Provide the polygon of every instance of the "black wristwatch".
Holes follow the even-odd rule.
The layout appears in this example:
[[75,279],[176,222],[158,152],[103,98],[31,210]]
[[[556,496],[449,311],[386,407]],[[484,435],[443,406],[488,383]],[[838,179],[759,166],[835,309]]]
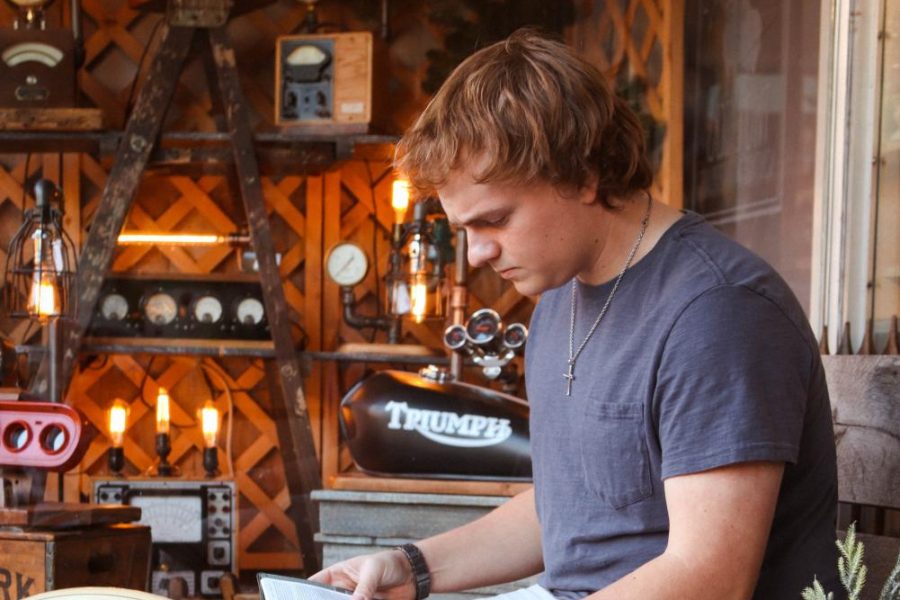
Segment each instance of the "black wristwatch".
[[407,543],[397,547],[405,556],[411,567],[415,585],[415,600],[423,600],[429,596],[431,589],[431,575],[423,554],[417,546],[411,543]]

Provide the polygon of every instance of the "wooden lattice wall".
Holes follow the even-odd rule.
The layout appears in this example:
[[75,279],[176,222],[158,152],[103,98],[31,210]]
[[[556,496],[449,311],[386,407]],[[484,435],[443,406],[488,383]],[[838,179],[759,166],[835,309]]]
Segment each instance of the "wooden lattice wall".
[[[81,466],[65,476],[65,498],[74,501],[89,495],[91,477],[106,475],[106,411],[116,396],[128,401],[131,409],[125,447],[129,475],[142,473],[153,463],[153,405],[159,385],[168,388],[173,401],[173,461],[188,475],[200,475],[201,438],[195,412],[206,398],[213,398],[220,407],[233,406],[232,461],[240,495],[239,561],[242,569],[295,569],[300,567],[296,530],[285,513],[290,504],[264,367],[259,359],[137,354],[83,356],[66,399],[82,410],[98,431]],[[389,148],[367,148],[356,158],[310,175],[301,163],[295,171],[264,178],[263,189],[272,224],[295,340],[312,350],[334,350],[340,343],[368,341],[373,337],[343,325],[337,287],[324,277],[321,264],[327,249],[342,238],[356,241],[378,260],[357,292],[363,311],[374,311],[381,289],[377,278],[386,272],[391,221]],[[86,59],[77,79],[87,104],[101,108],[108,128],[122,128],[136,93],[134,82],[153,47],[161,15],[132,11],[125,0],[83,0]],[[112,157],[83,154],[0,154],[0,259],[21,218],[23,207],[34,206],[29,190],[39,176],[60,182],[65,194],[67,229],[78,244],[89,227],[109,172]],[[245,223],[240,201],[225,175],[169,175],[147,170],[125,228],[131,230],[234,233]],[[302,3],[280,3],[235,19],[228,28],[235,45],[244,93],[252,106],[257,130],[272,127],[274,37],[295,30],[303,18]],[[368,366],[313,363],[304,382],[325,481],[350,465],[340,448],[335,417],[338,397]],[[225,248],[188,249],[159,246],[120,248],[114,258],[113,271],[153,273],[226,274],[237,270],[232,251]],[[200,58],[192,55],[181,79],[167,120],[166,129],[215,130],[216,121]],[[527,321],[534,301],[520,296],[511,285],[484,269],[470,273],[470,311],[487,305],[499,311],[506,322]],[[439,347],[442,324],[406,325],[404,341]],[[2,320],[0,327],[14,342],[21,342],[29,331],[29,324]],[[653,14],[651,29],[658,40],[666,13],[657,2],[643,3]],[[607,12],[617,27],[634,22],[634,11],[624,13],[611,2]],[[666,104],[667,84],[659,83],[653,114],[672,115]],[[587,11],[586,23],[573,31],[574,36],[604,30],[607,20],[592,21]],[[0,23],[10,23],[13,11],[0,2]],[[47,497],[55,495],[57,481],[51,475]],[[220,450],[221,464],[229,464]]]
[[662,133],[661,152],[656,187],[656,196],[675,207],[682,207],[683,105],[683,27],[684,0],[579,0],[577,23],[567,31],[566,40],[614,81],[639,82],[642,88],[640,101],[641,109],[647,112]]

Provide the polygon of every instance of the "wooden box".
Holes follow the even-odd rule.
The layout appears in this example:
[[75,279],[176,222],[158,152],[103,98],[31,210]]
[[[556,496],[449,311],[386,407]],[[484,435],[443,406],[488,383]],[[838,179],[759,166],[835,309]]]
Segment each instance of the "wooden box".
[[142,590],[146,588],[149,567],[151,538],[149,527],[137,525],[114,525],[56,531],[44,530],[0,530],[0,597],[9,600],[18,600],[40,592],[63,588],[92,585],[121,587]]
[[280,36],[276,43],[275,115],[277,124],[283,126],[301,126],[309,132],[352,133],[366,133],[372,116],[372,90],[373,38],[370,32],[339,33]]

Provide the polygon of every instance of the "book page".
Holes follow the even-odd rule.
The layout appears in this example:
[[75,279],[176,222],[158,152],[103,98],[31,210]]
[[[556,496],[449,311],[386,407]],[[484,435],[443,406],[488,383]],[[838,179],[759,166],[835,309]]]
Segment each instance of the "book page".
[[300,579],[265,576],[261,576],[259,580],[261,596],[264,600],[349,600],[350,596],[348,593]]

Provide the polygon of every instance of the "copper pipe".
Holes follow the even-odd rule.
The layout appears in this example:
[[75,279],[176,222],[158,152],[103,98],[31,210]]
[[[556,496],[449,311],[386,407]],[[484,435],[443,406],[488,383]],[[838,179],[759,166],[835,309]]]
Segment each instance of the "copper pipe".
[[[458,229],[456,236],[454,275],[454,284],[452,288],[450,309],[452,325],[464,323],[467,306],[467,237],[464,229]],[[450,350],[450,371],[454,380],[458,381],[462,378],[463,357],[460,353]]]

